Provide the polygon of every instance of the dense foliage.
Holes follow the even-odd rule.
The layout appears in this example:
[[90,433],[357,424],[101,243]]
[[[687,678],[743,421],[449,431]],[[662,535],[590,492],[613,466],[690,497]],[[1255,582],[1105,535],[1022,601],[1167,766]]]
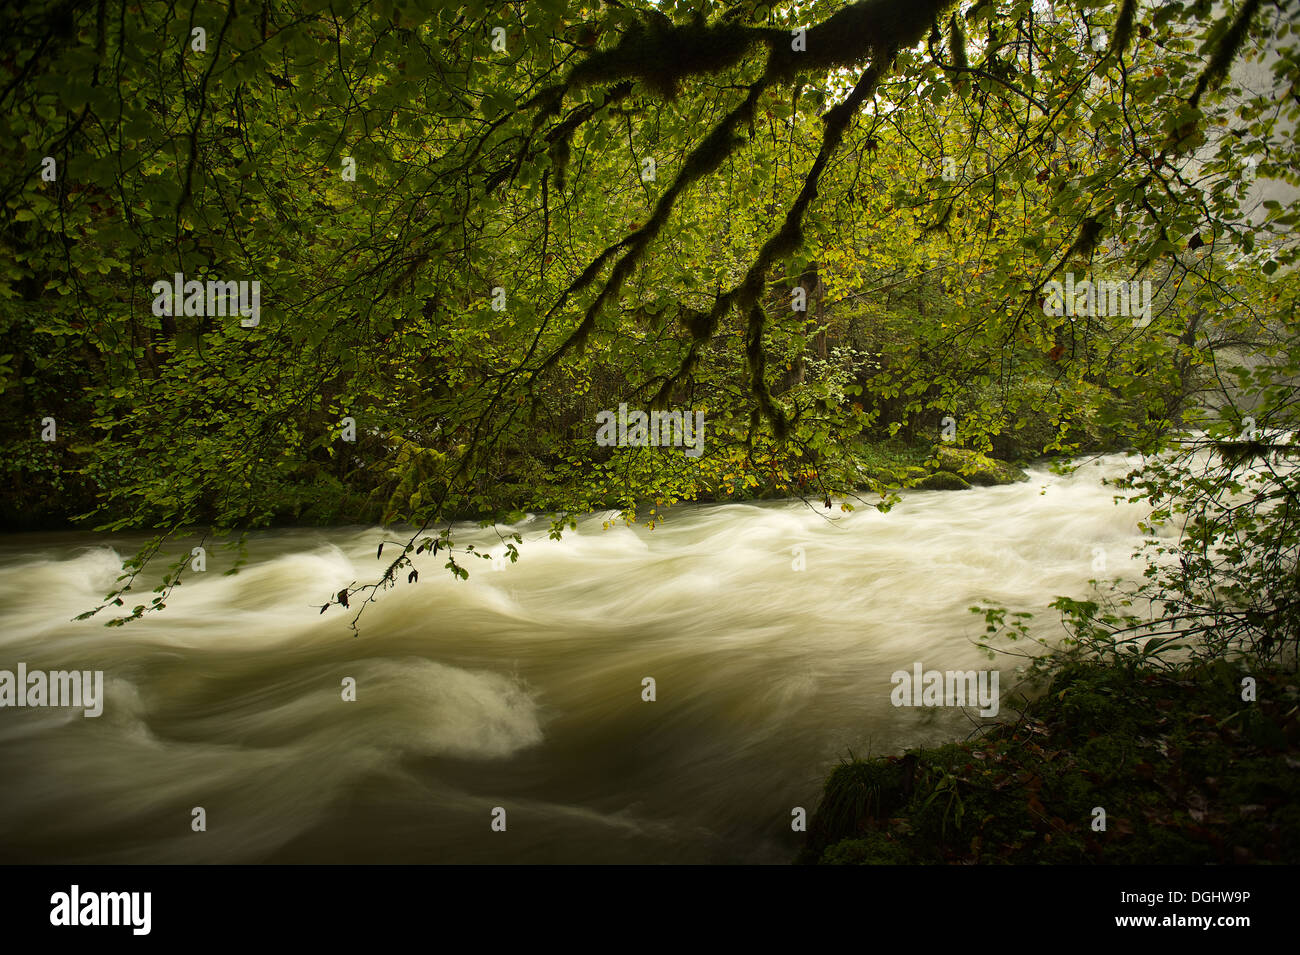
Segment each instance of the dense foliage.
[[[1211,407],[1218,439],[1241,431],[1243,408],[1206,400],[1236,348],[1250,351],[1257,428],[1293,428],[1296,361],[1293,208],[1244,208],[1256,176],[1296,184],[1297,59],[1290,3],[999,2],[531,2],[457,5],[307,0],[255,4],[33,2],[0,13],[0,196],[0,358],[7,523],[25,527],[72,519],[105,529],[151,527],[160,537],[128,566],[131,587],[170,536],[195,527],[205,541],[277,522],[379,521],[411,530],[368,593],[406,578],[413,549],[445,549],[453,572],[467,573],[449,522],[544,509],[560,534],[572,515],[607,506],[651,523],[676,501],[799,494],[827,507],[873,494],[880,507],[922,473],[888,441],[924,449],[944,440],[1011,459],[1129,444],[1154,453]],[[596,415],[620,406],[704,412],[703,454],[596,443]],[[1237,550],[1212,559],[1249,565],[1249,575],[1294,573],[1294,527],[1271,516],[1294,502],[1294,480],[1275,475]],[[258,323],[209,314],[158,314],[155,281],[260,282]],[[1088,314],[1052,307],[1052,283],[1078,280],[1149,282],[1148,314]],[[1210,491],[1184,470],[1158,470],[1143,487],[1174,505]],[[1271,80],[1259,91],[1233,85],[1229,68],[1266,55]],[[180,562],[155,575],[158,607],[186,570]]]

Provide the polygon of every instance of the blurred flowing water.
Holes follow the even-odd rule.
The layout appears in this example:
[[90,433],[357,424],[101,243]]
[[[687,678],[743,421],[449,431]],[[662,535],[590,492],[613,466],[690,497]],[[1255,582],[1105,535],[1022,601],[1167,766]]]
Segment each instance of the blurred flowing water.
[[[542,517],[511,528],[525,536],[519,562],[500,569],[470,558],[468,582],[440,570],[444,557],[417,557],[420,580],[382,593],[351,634],[347,610],[318,611],[331,593],[378,575],[378,529],[290,530],[256,534],[244,569],[229,577],[230,551],[210,549],[206,573],[189,573],[163,612],[117,629],[69,618],[99,603],[142,538],[56,533],[0,537],[0,668],[103,670],[104,715],[85,719],[80,709],[0,708],[0,862],[789,862],[800,843],[790,824],[792,807],[815,808],[825,774],[845,755],[885,754],[965,736],[978,718],[972,709],[894,708],[889,675],[920,661],[927,669],[1000,669],[1004,716],[1017,680],[1013,656],[992,663],[974,647],[984,622],[966,608],[981,601],[1040,612],[1056,594],[1085,595],[1089,578],[1135,573],[1141,506],[1115,503],[1100,478],[1125,472],[1131,460],[1116,454],[1094,460],[1069,477],[1034,468],[1029,483],[957,492],[909,492],[892,512],[823,510],[792,502],[676,508],[656,529],[603,528],[598,514],[554,542]],[[457,544],[504,551],[494,531],[472,527],[456,533]],[[1059,619],[1049,610],[1036,619],[1037,633],[1060,635]],[[206,810],[207,832],[191,832],[191,809]],[[507,831],[491,831],[492,809],[506,808]],[[342,701],[341,682],[357,680],[357,702]],[[657,700],[642,701],[642,678],[657,681]],[[1094,571],[1095,548],[1105,548],[1106,573]]]

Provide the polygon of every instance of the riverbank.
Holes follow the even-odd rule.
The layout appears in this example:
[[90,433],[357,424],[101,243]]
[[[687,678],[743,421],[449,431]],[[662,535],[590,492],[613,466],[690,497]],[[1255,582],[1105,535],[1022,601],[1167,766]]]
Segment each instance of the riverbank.
[[[947,444],[897,438],[861,439],[849,448],[846,485],[864,495],[880,488],[938,490],[955,490],[1014,483],[1028,479],[1019,465],[1029,466],[1031,459],[1004,459]],[[437,484],[424,483],[427,475],[415,465],[396,485],[366,493],[314,466],[286,481],[276,492],[277,505],[259,526],[270,529],[390,524],[403,503],[410,504],[413,494],[424,500],[437,500]],[[145,530],[153,525],[122,512],[96,513],[98,487],[77,484],[71,471],[57,486],[20,480],[14,501],[0,509],[0,532],[27,532],[78,529],[118,520],[117,530]],[[751,462],[738,457],[724,466],[714,463],[699,466],[690,495],[672,503],[713,504],[779,500],[805,496],[823,497],[815,471],[791,465],[781,473],[770,473]],[[504,479],[484,491],[494,510],[503,516],[531,511],[568,512],[572,504],[567,487],[551,469],[564,460],[557,455],[552,461],[531,463],[528,480]],[[627,502],[612,496],[582,500],[587,513],[625,509]],[[450,506],[443,519],[450,521],[480,521],[485,514],[479,507]],[[662,500],[645,502],[648,506],[663,505]]]
[[[1172,673],[1117,669],[1095,664],[1073,664],[1058,673],[1045,693],[1029,702],[1022,714],[973,740],[839,765],[830,775],[798,862],[806,864],[1168,864],[1295,863],[1300,860],[1300,722],[1296,673],[1282,670],[1243,670],[1221,663]],[[1256,680],[1256,700],[1243,702],[1242,679],[1249,675]]]

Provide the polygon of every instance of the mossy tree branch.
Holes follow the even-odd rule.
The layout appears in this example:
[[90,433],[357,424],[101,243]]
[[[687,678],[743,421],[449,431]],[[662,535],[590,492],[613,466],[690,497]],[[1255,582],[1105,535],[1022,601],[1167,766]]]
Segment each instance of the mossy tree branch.
[[620,84],[635,79],[656,95],[671,99],[685,78],[716,73],[737,66],[760,43],[769,50],[762,74],[748,88],[745,98],[703,137],[660,199],[648,221],[635,232],[601,252],[561,294],[546,318],[595,281],[618,250],[625,250],[577,326],[535,370],[533,380],[587,341],[605,304],[617,296],[670,216],[677,200],[688,186],[718,169],[745,141],[736,131],[751,120],[759,97],[767,89],[810,72],[824,72],[871,62],[846,100],[827,112],[820,150],[779,230],[765,242],[740,285],[718,296],[709,312],[695,313],[685,322],[693,340],[678,372],[667,378],[652,401],[652,406],[664,406],[673,387],[697,365],[700,347],[710,339],[720,320],[733,306],[748,316],[746,353],[751,388],[761,412],[779,436],[785,436],[788,421],[765,384],[762,339],[766,318],[759,300],[768,268],[776,261],[793,253],[802,244],[802,219],[817,193],[822,172],[855,114],[869,96],[897,52],[918,42],[953,0],[860,0],[807,30],[804,43],[796,50],[790,31],[746,26],[732,22],[672,24],[660,15],[627,31],[615,46],[592,54],[574,67],[560,85],[539,93],[526,104],[554,116],[571,90],[595,84]]

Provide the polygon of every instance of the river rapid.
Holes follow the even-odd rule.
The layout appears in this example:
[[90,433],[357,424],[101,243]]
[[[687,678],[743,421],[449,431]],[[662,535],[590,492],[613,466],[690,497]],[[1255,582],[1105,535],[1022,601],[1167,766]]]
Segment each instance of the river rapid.
[[[1014,714],[1017,657],[990,660],[975,648],[985,623],[967,608],[983,601],[1038,612],[1035,633],[1060,637],[1059,619],[1045,605],[1056,595],[1084,596],[1090,578],[1138,574],[1140,504],[1116,504],[1100,478],[1125,472],[1133,461],[1109,454],[1065,477],[1034,467],[1028,483],[956,492],[909,492],[889,514],[864,506],[850,513],[789,502],[678,507],[654,529],[603,526],[596,514],[555,542],[541,517],[510,528],[525,537],[517,564],[468,559],[468,582],[439,569],[444,557],[418,557],[419,581],[383,592],[350,631],[351,612],[319,607],[343,586],[374,580],[386,563],[376,559],[379,528],[270,531],[251,536],[247,564],[232,576],[233,552],[212,548],[205,572],[188,574],[163,611],[120,628],[69,619],[99,603],[142,538],[74,533],[23,534],[0,537],[0,669],[103,671],[103,715],[87,718],[79,708],[0,708],[0,860],[10,862],[583,862],[786,863],[800,848],[791,810],[814,811],[824,777],[840,758],[891,753],[966,736],[981,719],[972,707],[898,707],[891,704],[891,673],[913,669],[999,669],[1003,717]],[[498,555],[504,550],[493,530],[467,526],[455,538]],[[505,810],[505,832],[491,826],[497,808]],[[355,702],[343,699],[347,678],[355,680]],[[207,829],[192,828],[201,806]]]

